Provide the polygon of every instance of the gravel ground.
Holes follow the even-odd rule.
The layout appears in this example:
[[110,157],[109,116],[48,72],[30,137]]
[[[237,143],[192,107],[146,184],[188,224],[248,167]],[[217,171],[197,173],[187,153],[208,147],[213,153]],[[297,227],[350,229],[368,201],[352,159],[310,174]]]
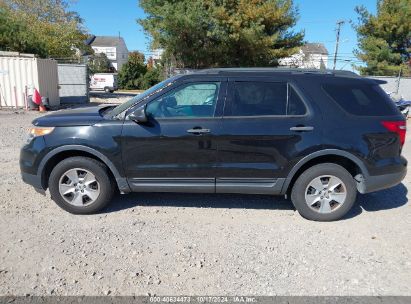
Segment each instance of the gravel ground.
[[[320,223],[304,220],[294,211],[290,202],[283,199],[265,196],[172,194],[132,194],[116,197],[108,210],[101,214],[88,216],[75,216],[61,210],[50,199],[37,193],[20,179],[18,162],[19,150],[31,121],[38,113],[15,113],[11,111],[0,111],[0,160],[1,164],[0,197],[0,295],[167,295],[411,295],[411,255],[410,250],[411,212],[407,197],[411,176],[407,176],[404,183],[392,189],[358,197],[356,207],[344,220],[330,223]],[[408,138],[404,154],[411,156],[411,144]]]

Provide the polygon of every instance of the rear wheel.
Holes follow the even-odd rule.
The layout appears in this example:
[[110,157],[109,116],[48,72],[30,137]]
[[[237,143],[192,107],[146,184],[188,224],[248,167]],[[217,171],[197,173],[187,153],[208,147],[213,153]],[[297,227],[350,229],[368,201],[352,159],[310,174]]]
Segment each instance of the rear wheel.
[[324,163],[312,167],[303,172],[298,178],[293,186],[291,194],[291,199],[296,208],[301,215],[309,220],[322,221],[331,221],[339,219],[345,215],[352,207],[355,201],[357,191],[355,181],[349,172],[341,166],[331,163]]
[[105,93],[112,93],[113,92],[109,87],[105,87],[104,89]]
[[90,158],[84,157],[72,157],[61,161],[52,171],[49,178],[49,187],[52,198],[60,207],[69,212],[75,214],[89,214],[97,212],[104,208],[111,201],[114,191],[114,186],[109,174],[108,170],[105,165],[100,162]]

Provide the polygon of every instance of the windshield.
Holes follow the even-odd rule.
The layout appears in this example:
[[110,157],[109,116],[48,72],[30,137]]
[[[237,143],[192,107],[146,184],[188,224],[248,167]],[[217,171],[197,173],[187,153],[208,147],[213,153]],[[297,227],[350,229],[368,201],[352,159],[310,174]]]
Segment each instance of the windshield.
[[121,104],[114,108],[110,114],[110,115],[115,116],[119,115],[121,113],[131,107],[131,106],[140,102],[153,94],[162,90],[173,83],[176,80],[182,76],[178,75],[173,77],[172,77],[165,80],[159,83],[140,94],[137,95],[131,99]]

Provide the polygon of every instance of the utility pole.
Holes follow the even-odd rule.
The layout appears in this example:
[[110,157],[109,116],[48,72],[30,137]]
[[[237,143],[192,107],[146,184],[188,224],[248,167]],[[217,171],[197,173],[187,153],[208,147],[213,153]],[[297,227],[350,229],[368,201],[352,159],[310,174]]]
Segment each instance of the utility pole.
[[338,52],[339,44],[340,37],[341,27],[345,22],[344,20],[340,20],[336,22],[337,26],[337,30],[336,28],[337,33],[336,40],[336,44],[334,58],[333,70],[337,69],[336,68],[336,64]]
[[396,94],[400,93],[399,92],[401,78],[402,70],[402,66],[399,71],[398,77],[396,83]]

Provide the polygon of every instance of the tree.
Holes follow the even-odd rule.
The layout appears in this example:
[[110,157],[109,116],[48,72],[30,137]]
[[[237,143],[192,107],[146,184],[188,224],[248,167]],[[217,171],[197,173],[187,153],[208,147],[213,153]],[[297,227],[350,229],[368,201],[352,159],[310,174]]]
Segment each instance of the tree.
[[362,74],[367,75],[397,75],[401,69],[404,75],[411,75],[410,63],[411,41],[411,0],[378,0],[377,5],[377,12],[374,16],[363,6],[356,7],[356,11],[359,15],[359,22],[355,27],[358,36],[359,44],[359,50],[356,50],[356,56],[361,60],[365,62],[366,67],[357,67]]
[[100,54],[95,54],[90,56],[88,59],[88,66],[89,72],[90,74],[101,73],[107,73],[112,71],[111,63],[110,61],[104,53],[98,53]]
[[296,23],[298,13],[291,0],[160,0],[141,0],[140,4],[147,14],[146,18],[138,21],[151,36],[153,48],[163,48],[166,59],[176,61],[179,67],[194,68],[199,68],[221,66],[277,66],[279,58],[290,56],[297,51],[302,44],[304,36],[302,32],[295,33],[290,30]]
[[122,65],[120,72],[119,70],[118,79],[119,87],[126,89],[137,89],[139,86],[139,81],[140,77],[144,75],[147,71],[147,67],[144,63],[144,55],[139,52],[131,52],[128,57],[128,61]]
[[137,82],[138,84],[138,88],[144,90],[148,89],[161,81],[161,79],[162,71],[160,67],[154,66],[156,67],[151,67],[147,69],[147,71],[144,75],[140,76]]
[[[8,10],[10,14],[10,19],[14,22],[28,25],[24,29],[24,36],[32,36],[42,44],[46,50],[46,54],[37,54],[42,57],[65,58],[76,56],[77,50],[81,52],[86,50],[90,47],[85,46],[84,41],[86,38],[86,32],[82,25],[82,21],[77,13],[69,10],[69,2],[66,0],[43,0],[39,1],[23,0],[2,0],[2,6]],[[7,47],[12,51],[14,46],[12,44]]]
[[24,21],[20,21],[12,19],[8,10],[0,7],[0,50],[9,51],[13,51],[23,53],[32,53],[37,54],[42,57],[46,56],[47,52],[45,46],[42,42],[37,40],[34,36],[30,34],[29,27]]

